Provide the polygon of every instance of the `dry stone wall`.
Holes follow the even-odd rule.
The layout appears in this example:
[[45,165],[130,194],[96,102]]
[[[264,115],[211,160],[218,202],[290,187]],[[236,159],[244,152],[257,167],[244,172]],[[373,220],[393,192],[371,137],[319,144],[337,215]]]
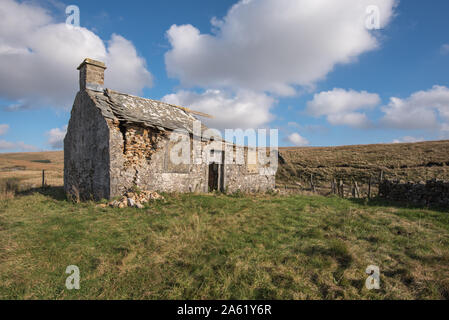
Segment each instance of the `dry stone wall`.
[[416,183],[412,182],[407,183],[398,181],[390,181],[386,180],[381,183],[379,187],[379,196],[388,200],[408,202],[415,205],[438,206],[449,207],[449,182],[434,179],[429,181]]

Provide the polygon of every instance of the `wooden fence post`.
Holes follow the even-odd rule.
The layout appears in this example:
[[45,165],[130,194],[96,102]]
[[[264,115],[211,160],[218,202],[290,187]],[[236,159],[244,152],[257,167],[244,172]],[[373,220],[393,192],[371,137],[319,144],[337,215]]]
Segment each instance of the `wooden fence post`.
[[372,177],[370,174],[368,185],[368,199],[371,199],[371,187],[372,181]]
[[46,188],[45,187],[45,170],[42,170],[42,189]]
[[358,186],[357,181],[354,180],[355,188],[356,198],[360,198],[361,197],[360,192],[360,190]]
[[344,198],[344,185],[342,180],[340,179],[339,185],[339,189],[340,197]]
[[316,189],[313,181],[313,174],[310,175],[310,180],[311,190],[315,193],[316,193]]

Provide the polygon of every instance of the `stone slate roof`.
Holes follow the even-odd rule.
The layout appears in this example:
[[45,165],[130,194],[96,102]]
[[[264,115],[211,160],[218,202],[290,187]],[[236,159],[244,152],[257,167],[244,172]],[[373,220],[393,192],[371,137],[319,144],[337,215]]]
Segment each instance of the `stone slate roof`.
[[[104,117],[130,124],[135,124],[147,127],[155,128],[163,131],[181,129],[187,130],[189,133],[193,133],[193,122],[198,119],[191,114],[187,109],[169,104],[159,101],[129,95],[107,89],[103,91],[86,90],[101,111]],[[202,131],[208,129],[203,124]]]

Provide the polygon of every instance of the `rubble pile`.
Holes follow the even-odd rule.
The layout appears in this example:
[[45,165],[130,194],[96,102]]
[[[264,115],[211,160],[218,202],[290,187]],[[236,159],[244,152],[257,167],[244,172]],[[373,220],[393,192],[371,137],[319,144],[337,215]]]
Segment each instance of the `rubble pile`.
[[154,191],[142,191],[138,192],[129,192],[119,200],[116,200],[109,203],[109,206],[115,208],[122,208],[133,207],[143,209],[145,204],[153,200],[164,200],[164,197],[158,193]]

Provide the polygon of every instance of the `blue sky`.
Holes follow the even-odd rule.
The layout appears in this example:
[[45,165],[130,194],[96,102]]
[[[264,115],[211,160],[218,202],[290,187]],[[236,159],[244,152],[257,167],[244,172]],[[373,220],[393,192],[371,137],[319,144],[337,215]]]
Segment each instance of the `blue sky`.
[[[3,0],[0,10],[10,17],[0,25],[0,78],[0,141],[0,152],[31,151],[59,149],[70,114],[70,104],[78,90],[76,63],[81,63],[83,57],[104,58],[107,64],[106,83],[117,89],[146,97],[185,105],[215,115],[215,120],[208,124],[221,129],[239,127],[279,129],[280,146],[324,146],[419,141],[449,138],[449,18],[449,2],[445,0],[417,1],[372,0],[365,3],[380,6],[381,30],[362,30],[358,16],[364,21],[366,13],[358,0],[329,1],[324,9],[307,7],[308,0],[253,0],[231,8],[238,0],[146,1],[35,1],[30,2]],[[80,8],[81,31],[69,31],[58,28],[66,21],[65,7],[74,4]],[[81,33],[83,41],[76,42]],[[132,62],[127,68],[125,61]]]

